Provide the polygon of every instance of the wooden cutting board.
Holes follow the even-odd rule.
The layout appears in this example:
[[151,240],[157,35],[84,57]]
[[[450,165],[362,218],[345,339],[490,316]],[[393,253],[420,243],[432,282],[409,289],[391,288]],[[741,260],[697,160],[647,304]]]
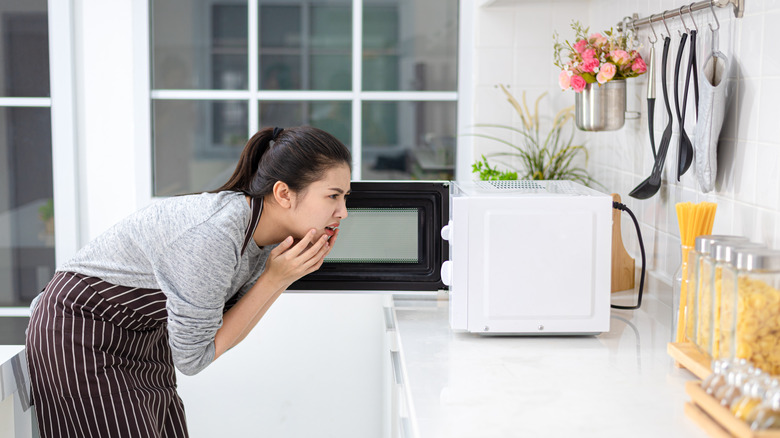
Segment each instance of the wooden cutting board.
[[[621,227],[621,211],[613,208],[612,247],[611,286],[611,292],[623,291],[634,288],[635,274],[634,276],[635,266],[635,261],[626,251],[622,240]],[[612,193],[613,201],[621,202],[621,198],[617,193]]]

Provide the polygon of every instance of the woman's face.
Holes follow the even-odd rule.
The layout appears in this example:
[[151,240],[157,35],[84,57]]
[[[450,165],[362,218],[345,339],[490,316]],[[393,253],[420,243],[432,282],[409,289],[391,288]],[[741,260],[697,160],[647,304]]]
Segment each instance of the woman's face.
[[292,217],[290,232],[296,239],[300,239],[312,229],[316,231],[313,243],[324,234],[332,236],[342,220],[348,217],[344,197],[350,193],[351,172],[346,163],[329,168],[320,180],[313,182],[303,191],[293,197],[291,213]]

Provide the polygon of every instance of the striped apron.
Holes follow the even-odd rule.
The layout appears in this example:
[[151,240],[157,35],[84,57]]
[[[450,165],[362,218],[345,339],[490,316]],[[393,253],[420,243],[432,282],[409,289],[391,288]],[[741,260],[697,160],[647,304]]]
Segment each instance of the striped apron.
[[[45,288],[31,315],[26,341],[26,353],[30,371],[31,393],[42,438],[91,437],[188,437],[184,407],[176,391],[176,374],[168,341],[166,297],[162,290],[135,288],[110,284],[100,279],[71,272],[58,272]],[[247,227],[242,252],[250,240],[259,220],[262,203],[252,199],[252,219]],[[238,299],[237,294],[226,303],[225,309],[229,309]]]

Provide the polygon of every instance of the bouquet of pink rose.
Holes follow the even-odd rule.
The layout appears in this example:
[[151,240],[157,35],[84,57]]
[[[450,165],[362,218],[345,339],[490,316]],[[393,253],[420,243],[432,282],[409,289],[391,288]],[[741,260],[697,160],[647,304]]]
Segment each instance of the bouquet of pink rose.
[[[588,35],[588,28],[583,28],[579,22],[573,20],[572,28],[575,32],[576,37],[574,46],[567,41],[560,43],[558,33],[554,33],[555,65],[562,69],[559,78],[559,84],[562,90],[571,88],[576,92],[581,92],[588,83],[594,83],[603,84],[611,80],[636,77],[646,72],[647,68],[645,63],[638,51],[631,47],[632,41],[627,34],[610,31]],[[569,61],[563,62],[562,57],[564,51]]]

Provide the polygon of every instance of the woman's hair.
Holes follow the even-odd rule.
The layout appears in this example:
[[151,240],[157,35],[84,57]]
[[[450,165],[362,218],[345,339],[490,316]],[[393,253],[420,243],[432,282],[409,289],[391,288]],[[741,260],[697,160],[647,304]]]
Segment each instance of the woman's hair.
[[349,149],[337,139],[323,130],[309,126],[284,128],[274,137],[275,128],[265,128],[259,131],[249,139],[239,159],[236,169],[228,182],[213,192],[228,191],[236,191],[243,192],[253,197],[260,197],[272,193],[274,184],[278,181],[285,182],[293,192],[301,192],[314,182],[322,178],[327,170],[338,165],[345,164],[351,168],[351,155]]

